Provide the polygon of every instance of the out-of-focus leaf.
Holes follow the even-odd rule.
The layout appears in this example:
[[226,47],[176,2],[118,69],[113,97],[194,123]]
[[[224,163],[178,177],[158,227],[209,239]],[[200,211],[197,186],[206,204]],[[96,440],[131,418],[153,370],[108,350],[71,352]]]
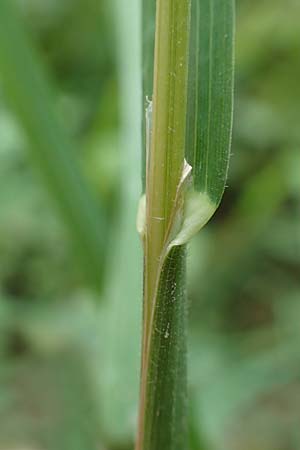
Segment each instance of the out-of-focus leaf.
[[99,402],[101,409],[102,425],[105,435],[110,442],[116,442],[122,449],[125,442],[132,444],[135,434],[139,384],[139,359],[141,310],[142,274],[141,270],[142,260],[142,249],[135,225],[137,206],[141,188],[140,184],[140,152],[141,144],[140,123],[141,107],[140,100],[141,96],[140,31],[140,9],[139,0],[114,0],[112,4],[114,11],[114,19],[118,49],[117,59],[118,65],[118,82],[120,93],[120,113],[121,117],[120,148],[121,189],[118,221],[115,225],[109,263],[110,275],[105,293],[106,303],[102,305],[99,320],[100,340],[99,357],[94,359],[94,365],[96,381],[99,386]]
[[63,353],[56,356],[44,357],[27,355],[21,360],[10,360],[4,365],[1,359],[0,384],[0,449],[19,448],[57,450],[97,450],[100,444],[99,425],[95,411],[95,404],[88,378],[84,366],[80,364],[78,357],[71,353]]
[[[278,346],[272,348],[268,347],[263,349],[256,354],[247,353],[247,342],[236,340],[227,340],[213,336],[201,335],[203,344],[201,354],[197,343],[201,336],[199,334],[193,342],[190,361],[193,366],[192,371],[192,384],[198,387],[194,391],[197,408],[198,421],[203,424],[208,435],[217,448],[223,448],[220,443],[224,437],[224,430],[243,411],[265,392],[278,388],[298,378],[300,362],[297,352],[299,345],[299,333],[296,325],[293,331],[288,328],[283,332],[278,329],[273,331],[274,336],[280,336]],[[252,338],[259,343],[261,338],[258,334]],[[271,330],[266,330],[267,335]]]
[[82,264],[94,286],[98,287],[103,267],[105,239],[105,224],[103,216],[91,195],[75,160],[76,150],[68,138],[56,115],[52,93],[31,43],[22,24],[13,8],[12,1],[4,0],[0,2],[0,78],[10,105],[18,118],[28,138],[28,147],[32,160],[41,172],[47,184],[47,188],[55,200],[68,226],[81,260]]

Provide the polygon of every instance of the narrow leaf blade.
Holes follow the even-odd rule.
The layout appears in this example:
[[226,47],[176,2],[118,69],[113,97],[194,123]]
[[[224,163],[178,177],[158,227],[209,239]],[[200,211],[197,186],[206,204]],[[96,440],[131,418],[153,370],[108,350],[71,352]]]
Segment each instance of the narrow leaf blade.
[[188,118],[187,129],[187,159],[193,168],[194,186],[195,190],[207,194],[217,208],[224,192],[227,175],[230,151],[232,124],[233,98],[233,72],[234,8],[234,0],[192,0],[189,81]]

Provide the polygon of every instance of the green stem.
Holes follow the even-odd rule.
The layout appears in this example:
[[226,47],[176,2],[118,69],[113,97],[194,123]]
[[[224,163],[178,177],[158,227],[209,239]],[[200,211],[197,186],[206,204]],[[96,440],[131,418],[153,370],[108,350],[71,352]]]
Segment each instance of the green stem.
[[[165,386],[168,382],[168,372],[177,372],[170,357],[167,366],[163,357],[156,362],[155,377],[150,362],[157,358],[160,342],[155,332],[157,319],[162,323],[173,318],[172,301],[163,316],[156,314],[160,306],[164,306],[161,301],[163,297],[167,301],[174,293],[175,278],[184,272],[185,263],[184,250],[172,251],[173,256],[169,259],[165,252],[170,229],[174,226],[175,209],[184,165],[186,125],[189,32],[190,24],[190,0],[156,0],[156,22],[153,95],[153,123],[151,139],[150,153],[147,157],[146,180],[146,224],[145,247],[144,302],[142,364],[141,389],[138,436],[136,450],[157,449],[158,442],[154,435],[159,436],[159,428],[166,428],[163,418],[153,421],[153,417],[157,414],[157,404],[154,400],[156,386],[151,383],[162,371],[163,382],[158,389],[166,394]],[[178,348],[176,340],[170,340],[171,344]],[[181,298],[184,290],[180,288],[178,294]],[[176,399],[173,393],[169,393],[175,403]],[[173,349],[169,348],[168,353],[175,354]],[[165,450],[173,448],[167,444]],[[179,279],[179,284],[183,285],[184,281]],[[165,334],[169,336],[169,331],[165,329]],[[164,272],[169,275],[164,277]]]
[[153,278],[157,279],[157,272],[158,260],[161,253],[170,219],[183,167],[185,148],[187,89],[188,41],[190,0],[157,0],[155,47],[154,72],[153,115],[153,123],[151,148],[146,176],[147,209],[146,213],[147,231],[147,246],[146,250],[147,268],[151,279],[150,283],[153,287]]

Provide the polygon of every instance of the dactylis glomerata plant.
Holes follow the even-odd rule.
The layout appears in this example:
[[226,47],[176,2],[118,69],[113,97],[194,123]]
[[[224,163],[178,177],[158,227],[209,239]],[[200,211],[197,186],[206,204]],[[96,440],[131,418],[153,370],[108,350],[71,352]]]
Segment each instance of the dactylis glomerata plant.
[[187,448],[186,427],[186,291],[185,284],[186,244],[208,221],[217,209],[224,191],[227,174],[230,149],[233,102],[233,60],[234,0],[144,0],[143,23],[143,98],[145,110],[144,133],[145,137],[144,178],[144,194],[140,202],[138,218],[138,229],[144,245],[144,288],[142,356],[139,422],[136,450],[183,450]]
[[[217,209],[223,195],[228,169],[232,123],[234,0],[143,0],[143,101],[145,113],[144,128],[144,169],[143,180],[144,194],[141,199],[138,217],[138,227],[144,245],[144,293],[142,353],[139,421],[136,450],[187,450],[186,429],[186,307],[185,284],[186,244],[208,221]],[[99,249],[105,246],[105,232],[99,215],[72,157],[73,149],[55,114],[51,92],[46,82],[20,23],[15,17],[9,0],[0,0],[0,76],[5,90],[31,144],[29,148],[68,224],[93,284],[98,285],[103,263]]]

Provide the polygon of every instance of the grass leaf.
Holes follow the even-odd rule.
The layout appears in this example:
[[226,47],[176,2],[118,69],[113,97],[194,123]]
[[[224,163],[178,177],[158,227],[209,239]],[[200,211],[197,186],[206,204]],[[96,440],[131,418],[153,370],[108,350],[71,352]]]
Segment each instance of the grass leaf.
[[186,152],[188,161],[193,168],[193,178],[195,190],[207,194],[210,199],[217,207],[221,200],[224,190],[226,181],[230,151],[233,103],[233,65],[234,13],[234,0],[192,0],[190,52],[188,114]]

